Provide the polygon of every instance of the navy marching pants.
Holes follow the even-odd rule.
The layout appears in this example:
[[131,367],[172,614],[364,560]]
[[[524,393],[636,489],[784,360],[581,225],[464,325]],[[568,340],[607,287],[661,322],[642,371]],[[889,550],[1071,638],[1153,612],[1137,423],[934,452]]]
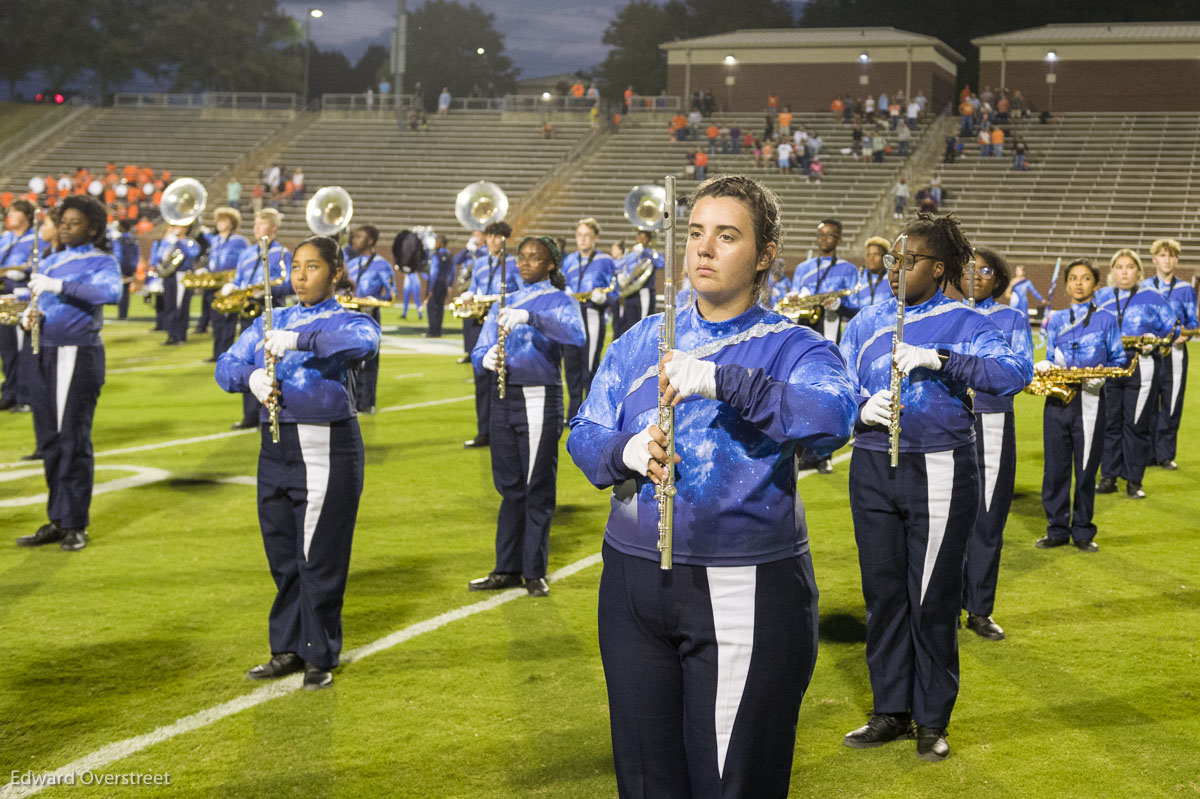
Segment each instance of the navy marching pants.
[[1013,497],[1016,465],[1014,412],[977,414],[975,423],[976,451],[982,486],[982,494],[978,515],[967,544],[964,578],[963,607],[968,613],[987,616],[993,613],[1004,529]]
[[87,529],[94,477],[94,460],[91,432],[95,410],[105,376],[105,352],[103,346],[48,346],[42,342],[38,356],[27,349],[23,356],[30,357],[31,367],[23,373],[30,383],[24,387],[29,393],[38,450],[43,453],[43,464],[48,490],[47,516],[50,521],[65,529]]
[[574,417],[590,389],[591,382],[598,368],[604,348],[605,340],[605,310],[596,308],[589,302],[583,302],[581,306],[585,331],[585,344],[581,347],[563,345],[563,360],[569,397],[567,416],[568,420]]
[[620,332],[616,332],[616,326],[614,322],[614,339],[637,324],[642,319],[654,314],[656,309],[654,282],[652,278],[642,289],[623,300],[620,322]]
[[598,634],[609,700],[612,743],[619,795],[623,799],[782,799],[788,795],[799,708],[817,657],[818,596],[809,553],[766,564],[735,567],[710,567],[675,564],[669,573],[661,570],[657,561],[625,555],[606,543],[598,603]]
[[356,418],[325,424],[280,424],[280,443],[272,443],[269,425],[261,424],[261,448],[258,469],[258,513],[267,560],[278,591],[269,615],[269,639],[272,653],[293,652],[306,662],[325,669],[337,667],[342,646],[341,613],[349,565],[353,532],[363,483],[364,452]]
[[211,303],[216,294],[216,289],[203,289],[201,296],[201,305],[195,332],[202,333],[207,331],[211,322],[220,314],[212,310]]
[[959,673],[956,627],[962,602],[964,552],[978,513],[980,494],[976,449],[973,443],[950,451],[923,453],[901,453],[898,468],[890,469],[888,452],[854,448],[850,468],[850,500],[867,613],[866,654],[876,713],[911,713],[916,723],[933,728],[946,728],[958,693]]
[[[1042,499],[1047,518],[1047,537],[1061,542],[1071,538],[1077,543],[1086,543],[1095,537],[1097,530],[1092,522],[1095,500],[1095,476],[1102,457],[1106,419],[1106,392],[1091,394],[1081,389],[1068,405],[1055,398],[1047,398],[1043,414],[1044,468]],[[1075,476],[1075,487],[1072,497],[1071,484],[1072,471]]]
[[[379,369],[379,353],[375,352],[370,358],[360,361],[355,373],[355,394],[356,410],[364,412],[376,407],[376,397]],[[376,307],[370,309],[368,314],[378,323],[381,319],[380,309]]]
[[212,311],[211,323],[213,342],[213,351],[212,356],[214,360],[229,349],[235,341],[238,331],[238,319],[236,314],[224,314]]
[[1188,370],[1188,349],[1186,344],[1183,348],[1172,346],[1166,356],[1155,356],[1158,361],[1156,398],[1158,407],[1156,418],[1151,424],[1151,463],[1164,463],[1174,460],[1176,456],[1178,432],[1182,413]]
[[0,325],[0,361],[3,373],[3,383],[0,387],[0,400],[18,402],[18,387],[20,383],[20,371],[18,367],[18,361],[20,357],[20,335],[18,325]]
[[130,300],[130,295],[131,283],[127,275],[123,277],[121,293],[119,297],[117,305],[118,319],[121,320],[127,319]]
[[1128,377],[1110,378],[1105,381],[1106,429],[1101,473],[1104,478],[1123,478],[1132,483],[1141,485],[1150,455],[1150,430],[1155,418],[1156,399],[1154,395],[1155,381],[1155,360],[1150,356],[1141,356],[1133,374]]
[[519,385],[508,384],[504,400],[496,394],[491,397],[490,439],[493,482],[502,498],[497,523],[495,572],[521,575],[528,579],[544,577],[547,571],[550,526],[556,503],[556,485],[559,445],[563,427],[561,386]]
[[[492,396],[495,388],[495,373],[488,370],[483,370],[474,373],[475,403],[477,426],[475,438],[483,438],[488,435]],[[477,341],[482,329],[482,323],[472,317],[463,319],[463,332],[466,351],[469,356]]]
[[445,304],[448,288],[444,283],[434,282],[430,287],[427,303],[428,317],[428,336],[433,337],[441,337]]
[[169,338],[179,341],[186,341],[189,321],[190,305],[192,294],[191,290],[185,288],[180,280],[181,274],[177,272],[163,279],[164,290],[162,295],[164,304],[163,313],[163,327]]

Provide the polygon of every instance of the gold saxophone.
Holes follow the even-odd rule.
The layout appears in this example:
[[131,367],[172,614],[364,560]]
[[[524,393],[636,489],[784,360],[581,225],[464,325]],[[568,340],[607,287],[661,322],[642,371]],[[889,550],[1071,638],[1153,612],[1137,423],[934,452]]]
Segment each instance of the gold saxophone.
[[776,303],[772,310],[798,323],[815,324],[821,317],[824,311],[822,303],[830,299],[844,297],[854,293],[856,289],[851,288],[804,296],[794,295],[785,296]]
[[903,341],[903,330],[905,310],[906,274],[905,255],[908,235],[904,234],[900,236],[899,257],[897,261],[898,274],[897,301],[897,314],[895,330],[893,337],[892,362],[890,381],[891,401],[889,426],[889,448],[890,466],[895,469],[898,465],[900,435],[901,391],[903,375],[897,367],[896,360],[897,345]]
[[15,325],[19,324],[21,315],[30,304],[30,300],[20,300],[12,295],[4,295],[0,297],[0,325]]
[[1174,336],[1164,337],[1158,337],[1151,334],[1143,334],[1134,336],[1121,336],[1122,346],[1126,349],[1140,349],[1144,347],[1157,347],[1165,353],[1169,348],[1174,340]]
[[[571,293],[572,297],[578,301],[583,302],[590,300],[592,289],[584,291]],[[614,273],[612,280],[608,286],[602,289],[606,295],[617,289],[618,285],[618,274]]]
[[236,270],[226,270],[198,274],[194,271],[185,273],[180,280],[184,288],[195,290],[204,290],[217,289],[234,279]]
[[478,321],[483,321],[490,309],[491,305],[499,299],[500,295],[473,295],[465,301],[462,295],[457,296],[452,304],[451,309],[452,316],[456,318],[474,318]]
[[390,307],[394,304],[392,300],[384,300],[373,297],[359,297],[347,294],[338,294],[336,298],[343,308],[353,311],[358,311],[364,308],[371,308]]
[[1077,386],[1088,380],[1100,378],[1126,377],[1132,375],[1138,364],[1138,356],[1136,352],[1126,367],[1087,367],[1053,368],[1036,374],[1030,384],[1024,388],[1024,392],[1032,395],[1051,397],[1059,400],[1065,404],[1070,403],[1077,392]]
[[659,367],[658,427],[667,438],[666,457],[666,478],[654,488],[658,514],[658,536],[657,548],[660,553],[660,569],[669,571],[672,567],[673,541],[673,513],[676,490],[674,476],[675,438],[674,421],[674,407],[664,404],[661,386],[665,373],[661,359],[675,347],[675,332],[676,294],[674,281],[675,259],[675,231],[674,216],[676,208],[676,189],[674,176],[668,174],[665,178],[666,197],[663,206],[663,228],[665,232],[664,257],[663,310],[660,324]]
[[[241,318],[248,319],[256,318],[262,311],[261,304],[252,296],[257,292],[264,291],[264,284],[258,283],[240,289],[236,289],[227,295],[219,294],[213,298],[212,308],[219,313],[226,314],[238,314]],[[283,284],[283,278],[277,278],[271,281],[271,286],[279,286]]]

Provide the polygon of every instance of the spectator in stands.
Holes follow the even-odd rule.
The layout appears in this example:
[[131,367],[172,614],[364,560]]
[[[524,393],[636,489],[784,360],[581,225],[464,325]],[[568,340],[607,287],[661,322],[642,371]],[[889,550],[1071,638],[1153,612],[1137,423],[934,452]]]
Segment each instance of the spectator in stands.
[[888,107],[888,120],[890,129],[895,131],[899,124],[901,116],[901,106],[899,102],[893,101]]
[[710,87],[705,91],[703,99],[703,112],[706,117],[711,117],[716,111],[716,103],[715,96]]
[[990,104],[994,104],[995,96],[990,86],[985,86],[979,96],[981,103]]
[[985,158],[991,156],[991,131],[986,127],[980,127],[978,136],[977,138],[980,150],[980,157]]
[[767,104],[765,111],[768,115],[773,115],[777,113],[778,107],[778,95],[774,92],[768,93]]
[[242,190],[242,186],[235,176],[230,179],[227,183],[226,189],[227,193],[227,205],[235,210],[239,210],[239,204]]
[[991,155],[994,157],[1003,157],[1005,133],[1001,127],[997,126],[992,130],[991,137]]
[[898,133],[898,152],[900,156],[907,157],[909,154],[912,131],[907,125],[900,125]]
[[921,109],[920,105],[915,98],[908,103],[906,110],[906,123],[912,132],[916,130]]
[[760,169],[763,165],[762,156],[763,158],[763,144],[761,139],[754,139],[752,149],[755,169]]
[[820,184],[824,173],[824,169],[819,156],[814,156],[809,166],[807,178],[816,184]]
[[1012,113],[1016,118],[1021,119],[1025,118],[1026,114],[1026,103],[1021,91],[1017,90],[1013,92],[1011,103],[1011,109]]
[[702,151],[697,151],[695,159],[695,177],[698,183],[706,179],[706,170],[708,163],[708,155]]
[[1014,170],[1028,170],[1028,165],[1026,160],[1028,153],[1028,147],[1022,136],[1018,134],[1016,138],[1014,146],[1013,167]]
[[893,188],[892,192],[894,200],[894,209],[893,218],[902,220],[909,195],[909,188],[907,185],[905,177],[901,176]]
[[852,131],[851,138],[852,140],[851,149],[853,156],[861,156],[863,152],[865,135],[861,122],[855,122]]
[[297,166],[294,172],[291,180],[293,188],[292,197],[292,202],[302,202],[304,198],[304,175],[301,167]]
[[961,122],[960,127],[959,136],[964,137],[972,135],[974,128],[974,107],[971,103],[969,97],[962,99],[958,108]]
[[711,154],[715,153],[720,132],[718,126],[714,124],[710,124],[707,128],[705,132],[708,142],[708,153]]
[[793,118],[793,114],[790,110],[790,106],[785,105],[782,112],[778,113],[778,131],[781,136],[791,136],[791,126]]
[[438,116],[447,116],[452,101],[452,97],[449,91],[448,87],[444,87],[438,98],[438,108],[437,112]]
[[845,102],[841,97],[835,95],[835,96],[831,104],[831,110],[833,114],[835,122],[839,122],[844,121]]
[[812,156],[815,158],[820,155],[823,144],[823,140],[818,132],[814,131],[812,135],[809,137],[808,144]]
[[941,184],[940,176],[936,175],[931,178],[930,195],[935,205],[935,210],[940,209],[943,195]]
[[1006,90],[1002,90],[1001,95],[996,103],[996,118],[998,123],[1002,125],[1010,123],[1010,116],[1011,102]]
[[383,98],[390,96],[391,92],[391,83],[385,78],[379,82],[379,89],[378,89],[381,100],[381,107],[383,106],[384,102]]
[[882,130],[875,132],[873,139],[873,160],[877,163],[883,163],[885,154],[888,148],[886,136]]
[[694,179],[696,171],[696,158],[697,152],[696,148],[689,148],[685,156],[685,166],[684,173],[687,178]]
[[843,111],[842,124],[851,124],[853,120],[855,105],[854,99],[848,94],[843,97]]
[[871,96],[867,96],[865,100],[864,99],[863,111],[865,118],[869,121],[873,121],[875,113],[875,98]]
[[945,136],[945,146],[943,158],[944,163],[951,164],[956,162],[958,142],[954,136]]
[[374,102],[374,92],[371,86],[367,86],[365,93],[365,100],[366,110],[370,111],[373,110]]
[[693,108],[689,113],[687,118],[689,125],[689,137],[693,139],[698,139],[703,118],[702,114],[699,108]]
[[762,140],[762,168],[769,169],[774,162],[774,144],[770,138]]
[[778,145],[776,149],[776,154],[778,167],[780,174],[789,174],[791,171],[791,159],[793,151],[793,147],[788,139],[783,139]]
[[546,140],[552,140],[554,137],[554,126],[548,120],[543,123],[541,134],[542,138]]
[[252,190],[252,209],[255,215],[262,211],[265,191],[265,185],[261,182],[256,184]]
[[585,94],[588,99],[595,101],[599,101],[599,92],[595,82],[590,82]]
[[735,123],[730,126],[728,130],[732,155],[739,155],[742,142],[742,135],[740,126]]

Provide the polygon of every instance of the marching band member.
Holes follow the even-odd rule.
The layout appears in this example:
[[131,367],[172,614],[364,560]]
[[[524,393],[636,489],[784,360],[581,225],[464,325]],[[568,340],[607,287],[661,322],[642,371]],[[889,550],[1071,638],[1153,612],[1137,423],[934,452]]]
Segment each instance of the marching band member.
[[[1144,345],[1130,350],[1140,349],[1142,356],[1132,376],[1112,378],[1105,382],[1106,406],[1106,429],[1100,481],[1095,489],[1097,493],[1116,493],[1118,477],[1126,479],[1126,496],[1139,500],[1146,496],[1142,484],[1145,470],[1150,457],[1150,428],[1155,420],[1156,399],[1154,395],[1156,362],[1152,355],[1157,346]],[[1138,255],[1130,249],[1120,249],[1110,260],[1109,290],[1096,304],[1115,314],[1124,336],[1150,335],[1161,338],[1172,336],[1176,320],[1174,308],[1154,290],[1141,291],[1142,264]]]
[[[332,683],[331,670],[337,667],[342,646],[341,614],[356,516],[363,483],[364,453],[349,384],[350,363],[373,355],[380,342],[380,325],[366,315],[344,310],[334,296],[335,287],[347,279],[338,242],[326,236],[312,236],[297,246],[291,266],[291,283],[300,303],[274,311],[273,327],[264,337],[263,318],[256,319],[218,361],[214,377],[226,392],[250,391],[264,405],[273,397],[279,404],[279,442],[273,443],[266,408],[261,413],[261,445],[258,470],[258,513],[267,559],[278,591],[269,615],[270,660],[247,671],[248,679],[269,679],[304,670],[304,688],[321,689]],[[267,352],[276,358],[274,383],[268,378],[264,360]]]
[[410,302],[414,305],[419,320],[423,319],[422,302],[422,283],[419,271],[406,266],[401,268],[404,275],[403,284],[403,302],[401,318],[406,319]]
[[863,309],[880,303],[893,297],[887,277],[887,271],[882,260],[892,245],[884,238],[877,235],[867,240],[865,248],[864,266],[858,270],[858,279],[856,292],[846,297],[842,306],[848,314],[856,314]]
[[583,346],[567,346],[564,351],[564,365],[569,397],[567,419],[573,418],[590,388],[604,349],[606,325],[606,310],[616,295],[614,283],[615,265],[610,257],[597,251],[596,246],[600,230],[598,222],[590,217],[579,220],[575,232],[577,251],[566,256],[562,266],[567,284],[567,290],[575,294],[587,293],[588,297],[580,302],[587,338]]
[[636,234],[636,242],[619,266],[620,273],[628,279],[632,278],[635,269],[647,259],[651,262],[651,275],[641,289],[625,298],[620,312],[621,326],[620,333],[614,331],[614,338],[633,327],[639,321],[655,313],[656,287],[656,279],[664,265],[663,255],[653,248],[654,236],[652,231],[638,230]]
[[[272,282],[282,280],[282,286],[272,286],[273,298],[280,302],[292,292],[288,282],[292,261],[292,254],[281,245],[275,238],[283,217],[277,209],[265,207],[255,213],[253,228],[254,243],[247,246],[238,262],[234,280],[222,288],[222,293],[229,294],[235,290],[265,283],[258,243],[264,237],[268,237],[268,271]],[[231,429],[249,429],[257,426],[261,406],[253,391],[243,391],[243,418],[231,425]],[[238,318],[238,336],[253,325],[253,319]]]
[[[777,257],[770,268],[767,289],[770,307],[774,308],[792,291],[790,280],[785,274],[786,262],[784,258]],[[679,307],[688,303],[682,303]]]
[[[253,249],[248,241],[237,233],[242,219],[241,213],[235,208],[226,206],[215,209],[214,216],[215,232],[204,234],[208,247],[207,267],[196,272],[236,272],[239,263],[248,248]],[[213,335],[212,363],[233,344],[236,333],[236,318],[212,311],[211,305],[216,293],[216,289],[204,289],[201,313],[201,324],[204,324],[206,313],[211,324]],[[202,332],[198,325],[197,332]]]
[[[848,440],[856,407],[846,365],[833,344],[760,304],[781,239],[781,209],[773,192],[749,178],[727,174],[698,185],[687,230],[687,267],[697,300],[676,315],[676,347],[659,362],[660,316],[647,317],[610,346],[580,413],[572,419],[567,447],[577,465],[597,488],[614,487],[605,533],[598,613],[600,646],[608,691],[614,759],[620,796],[695,796],[786,797],[790,780],[798,712],[817,657],[817,596],[803,507],[797,492],[796,453],[801,446],[828,453]],[[670,467],[677,470],[672,571],[660,570],[655,489]],[[666,464],[668,440],[658,426],[659,391],[675,409],[676,464]]]
[[[996,395],[982,390],[976,392],[973,406],[976,455],[983,484],[982,501],[976,521],[967,542],[962,606],[967,612],[966,627],[982,637],[993,640],[1005,638],[1004,630],[991,618],[994,607],[1004,530],[1014,493],[1016,465],[1015,420],[1012,395]],[[990,249],[978,248],[976,252],[975,309],[993,321],[1001,330],[1014,354],[1031,370],[1033,363],[1033,343],[1028,318],[1018,310],[996,301],[1005,293],[1011,277],[1004,257]],[[962,287],[969,291],[969,283]]]
[[[515,258],[511,254],[506,256],[504,268],[500,266],[500,256],[506,241],[512,234],[512,227],[504,222],[493,222],[486,227],[484,233],[486,251],[475,260],[469,289],[462,295],[468,299],[476,295],[487,296],[498,295],[503,284],[508,292],[516,292],[521,285]],[[492,395],[495,381],[495,374],[476,366],[474,374],[477,429],[475,437],[464,442],[464,448],[488,447]],[[472,317],[463,320],[464,336],[468,344],[468,352],[473,353],[484,323]]]
[[[920,214],[902,230],[908,237],[904,256],[890,265],[892,292],[898,291],[900,267],[907,271],[904,341],[892,345],[898,307],[895,298],[863,310],[848,323],[841,347],[859,392],[860,407],[849,476],[850,501],[867,612],[866,655],[875,705],[869,722],[843,737],[846,747],[865,748],[912,736],[911,727],[915,721],[918,757],[938,761],[950,754],[945,735],[959,684],[956,625],[962,607],[965,548],[978,514],[980,490],[970,389],[1001,395],[1016,394],[1030,379],[1033,365],[1015,355],[996,323],[942,293],[946,284],[958,286],[972,249],[953,218]],[[893,419],[891,383],[894,347],[896,368],[902,375],[903,417]],[[889,427],[901,423],[898,469],[889,467]]]
[[[58,541],[63,551],[79,551],[87,545],[94,470],[91,428],[105,372],[104,346],[99,333],[103,325],[102,305],[118,302],[122,282],[116,260],[105,252],[107,214],[101,202],[88,195],[72,195],[61,202],[58,232],[66,248],[47,257],[29,283],[30,291],[38,297],[38,312],[42,315],[39,353],[27,348],[22,355],[24,386],[33,407],[33,420],[49,493],[47,505],[48,523],[32,534],[17,539],[18,546],[39,546]],[[32,309],[27,309],[22,324],[29,331]]]
[[[1095,478],[1103,453],[1106,412],[1106,394],[1103,390],[1104,378],[1092,378],[1083,384],[1068,404],[1053,396],[1047,396],[1043,413],[1044,472],[1042,499],[1047,518],[1047,533],[1035,543],[1038,548],[1052,548],[1072,542],[1083,552],[1097,552],[1099,547],[1093,540],[1098,530],[1092,521],[1095,497]],[[1066,288],[1071,304],[1065,312],[1056,312],[1046,321],[1047,359],[1035,364],[1035,372],[1041,373],[1053,368],[1119,367],[1126,364],[1126,354],[1122,347],[1120,324],[1115,315],[1096,306],[1094,296],[1101,272],[1087,259],[1078,259],[1069,264],[1066,271]],[[1071,490],[1072,472],[1076,486]]]
[[[33,226],[36,216],[34,205],[26,200],[16,200],[6,209],[5,218],[7,229],[0,237],[0,269],[3,273],[3,294],[11,294],[16,288],[25,288],[29,276],[27,267],[35,242]],[[3,384],[0,388],[0,410],[9,410],[21,404],[19,394],[20,371],[18,367],[22,337],[16,325],[0,325],[0,361],[3,371]]]
[[[381,300],[393,301],[396,295],[393,266],[375,252],[380,233],[373,225],[364,225],[356,229],[351,237],[351,246],[356,255],[346,263],[346,271],[355,297],[370,297]],[[364,360],[355,371],[355,400],[357,412],[371,415],[375,413],[377,384],[379,371],[379,354],[377,352],[369,358]],[[365,312],[378,323],[382,320],[379,307],[372,307]]]
[[[842,223],[835,219],[825,219],[818,225],[816,242],[818,254],[796,266],[791,279],[791,291],[804,296],[856,288],[858,280],[858,269],[850,262],[837,257],[837,248],[841,240]],[[839,341],[841,318],[853,315],[849,307],[843,308],[843,301],[835,296],[822,302],[826,312],[815,326],[816,331],[835,344]]]
[[183,254],[183,261],[170,273],[163,276],[163,304],[162,325],[168,336],[163,345],[181,345],[186,342],[191,291],[183,286],[181,279],[184,273],[192,269],[196,259],[202,252],[200,244],[188,236],[189,225],[169,225],[163,238],[151,244],[150,261],[151,267],[157,267],[160,275],[170,268],[169,261],[178,257],[177,252]]
[[[1166,354],[1155,354],[1158,379],[1156,389],[1158,401],[1157,417],[1151,424],[1151,462],[1169,470],[1178,469],[1175,459],[1177,440],[1183,406],[1187,378],[1188,360],[1187,335],[1180,335]],[[1180,280],[1175,274],[1181,252],[1180,243],[1173,239],[1159,239],[1150,246],[1151,257],[1156,269],[1156,275],[1142,282],[1142,288],[1155,290],[1169,303],[1175,312],[1176,322],[1182,329],[1194,330],[1200,326],[1197,316],[1197,297],[1192,286]]]
[[1010,289],[1010,306],[1029,317],[1030,295],[1036,298],[1036,303],[1039,308],[1049,305],[1038,292],[1032,281],[1026,277],[1024,265],[1016,265],[1015,274]]
[[455,269],[448,247],[448,239],[439,233],[436,238],[436,248],[430,256],[429,266],[430,270],[429,291],[427,302],[428,328],[423,336],[430,338],[441,338],[444,319],[445,302]]
[[117,223],[118,236],[112,241],[114,257],[117,259],[122,278],[122,289],[118,304],[118,319],[123,320],[127,318],[132,284],[136,277],[137,269],[140,258],[140,245],[137,239],[133,234],[135,223],[133,219],[122,219]]
[[[475,262],[486,250],[483,232],[477,230],[472,232],[463,249],[458,252],[453,259],[454,277],[453,284],[457,292],[462,285],[467,287],[461,292],[466,295],[470,290],[470,285],[473,275]],[[458,363],[466,363],[470,361],[470,354],[479,333],[480,327],[478,320],[464,319],[462,328],[464,343],[464,355],[458,359]]]
[[496,373],[499,361],[498,335],[501,325],[507,334],[503,356],[507,375],[505,396],[492,395],[489,432],[493,481],[502,498],[497,524],[495,568],[487,576],[470,581],[470,591],[509,588],[524,584],[530,597],[548,596],[549,589],[546,580],[550,526],[556,503],[556,483],[559,443],[564,425],[561,378],[562,345],[582,346],[585,336],[578,304],[562,290],[566,284],[559,269],[561,254],[551,237],[529,237],[519,243],[517,261],[523,287],[508,297],[504,310],[493,304],[471,356],[476,368]]

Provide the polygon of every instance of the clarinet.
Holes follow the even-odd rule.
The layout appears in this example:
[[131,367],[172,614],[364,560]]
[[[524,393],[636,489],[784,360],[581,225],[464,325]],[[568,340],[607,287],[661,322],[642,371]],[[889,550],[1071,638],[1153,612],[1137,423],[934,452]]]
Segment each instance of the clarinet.
[[[657,548],[660,554],[660,570],[670,570],[672,566],[674,497],[676,493],[674,478],[675,439],[674,430],[674,407],[663,403],[663,391],[660,386],[658,400],[658,426],[667,438],[666,457],[666,477],[655,488],[658,516],[658,539]],[[676,208],[676,194],[675,177],[669,174],[665,179],[665,196],[663,229],[665,233],[664,256],[664,284],[663,289],[664,305],[659,329],[660,341],[659,348],[660,362],[658,378],[661,387],[665,372],[661,359],[673,349],[675,344],[675,327],[676,297],[674,276],[676,253],[674,216]]]
[[[31,292],[28,306],[30,315],[30,325],[29,329],[31,350],[35,356],[40,353],[41,315],[38,308],[39,296],[35,293]],[[29,261],[30,265],[30,276],[37,275],[40,263],[40,248],[38,238],[38,230],[42,212],[40,207],[35,207],[33,229],[34,239]]]
[[506,379],[507,375],[506,356],[506,340],[507,334],[503,326],[499,325],[499,312],[505,308],[506,292],[506,238],[502,238],[500,250],[501,285],[499,293],[498,305],[499,309],[497,319],[497,369],[498,397],[503,400],[506,396]]
[[896,327],[893,338],[891,378],[891,398],[889,427],[889,446],[890,466],[895,469],[898,465],[900,437],[901,389],[903,376],[896,364],[897,344],[903,341],[903,330],[905,310],[906,272],[905,255],[908,235],[900,235],[900,242],[898,266],[897,310]]
[[264,302],[263,319],[264,365],[267,376],[272,385],[272,393],[265,404],[268,410],[272,442],[278,444],[280,439],[279,424],[279,398],[273,393],[277,390],[276,373],[276,357],[265,348],[267,333],[273,329],[273,299],[271,291],[272,286],[269,271],[269,239],[265,236],[260,239],[260,256],[264,278]]

